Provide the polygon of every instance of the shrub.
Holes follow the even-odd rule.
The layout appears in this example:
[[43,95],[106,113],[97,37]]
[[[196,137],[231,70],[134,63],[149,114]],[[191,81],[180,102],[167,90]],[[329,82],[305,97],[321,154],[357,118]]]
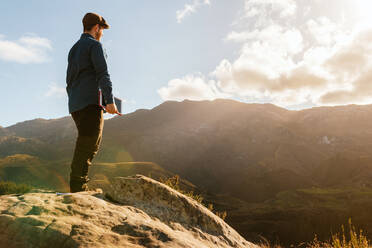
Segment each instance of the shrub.
[[0,195],[11,194],[21,194],[29,192],[33,187],[29,185],[23,183],[19,184],[17,184],[13,182],[7,181],[0,181]]

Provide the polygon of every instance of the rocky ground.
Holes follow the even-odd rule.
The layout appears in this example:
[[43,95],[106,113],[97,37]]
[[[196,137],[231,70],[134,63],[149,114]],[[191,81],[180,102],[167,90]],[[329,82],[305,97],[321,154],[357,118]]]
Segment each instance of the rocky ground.
[[191,247],[259,247],[247,241],[221,219],[200,203],[157,181],[145,176],[137,174],[129,177],[115,177],[110,183],[89,191],[66,194],[60,194],[38,190],[30,193],[6,195],[0,196],[0,247],[14,248],[19,247]]

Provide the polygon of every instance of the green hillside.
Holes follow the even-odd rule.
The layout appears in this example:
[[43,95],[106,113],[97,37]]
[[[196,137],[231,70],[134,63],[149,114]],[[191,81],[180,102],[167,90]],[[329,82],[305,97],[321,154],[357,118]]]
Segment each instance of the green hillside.
[[[25,183],[37,188],[45,188],[65,192],[69,192],[69,177],[71,160],[59,160],[53,161],[43,160],[33,156],[25,154],[14,154],[0,159],[0,181],[11,181],[17,183]],[[110,178],[117,176],[126,176],[138,174],[146,175],[158,180],[161,178],[168,178],[175,175],[155,163],[151,162],[136,162],[122,162],[114,163],[94,162],[89,170],[89,177],[92,181],[97,180],[109,182]],[[182,179],[180,186],[185,189],[197,191],[196,186],[189,182]]]

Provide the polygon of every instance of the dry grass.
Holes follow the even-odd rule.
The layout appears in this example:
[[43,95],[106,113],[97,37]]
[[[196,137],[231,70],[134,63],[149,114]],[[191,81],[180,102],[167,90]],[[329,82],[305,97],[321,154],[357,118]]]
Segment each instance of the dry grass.
[[[185,195],[195,200],[206,207],[212,212],[213,212],[213,208],[213,204],[208,204],[208,206],[204,205],[202,195],[198,194],[194,194],[194,192],[193,191],[187,192],[180,189],[179,184],[179,179],[180,181],[179,175],[175,175],[175,176],[165,179],[164,178],[160,178],[160,181],[165,184],[176,190]],[[226,210],[221,212],[217,211],[213,213],[222,219],[224,220],[226,218],[227,214]]]
[[[370,242],[363,233],[363,229],[359,229],[359,233],[358,234],[353,225],[352,226],[351,218],[348,219],[349,228],[348,233],[348,238],[345,232],[344,225],[341,225],[342,232],[341,234],[337,233],[336,234],[332,234],[331,238],[327,241],[320,241],[317,239],[317,235],[315,235],[314,240],[306,243],[304,242],[296,246],[292,245],[290,247],[295,247],[318,248],[371,248]],[[282,247],[276,244],[272,245],[268,240],[262,237],[263,241],[257,245],[263,248],[280,248]]]

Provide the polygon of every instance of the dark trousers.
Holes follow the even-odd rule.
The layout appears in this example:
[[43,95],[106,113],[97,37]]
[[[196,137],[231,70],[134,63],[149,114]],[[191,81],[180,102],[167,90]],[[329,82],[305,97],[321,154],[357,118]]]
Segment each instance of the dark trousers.
[[89,180],[88,175],[88,170],[94,157],[97,153],[101,143],[102,137],[102,132],[104,124],[103,112],[102,108],[98,105],[91,104],[80,110],[71,113],[73,119],[78,131],[78,136],[76,141],[74,153],[71,165],[70,182],[70,192],[84,191],[86,188]]

